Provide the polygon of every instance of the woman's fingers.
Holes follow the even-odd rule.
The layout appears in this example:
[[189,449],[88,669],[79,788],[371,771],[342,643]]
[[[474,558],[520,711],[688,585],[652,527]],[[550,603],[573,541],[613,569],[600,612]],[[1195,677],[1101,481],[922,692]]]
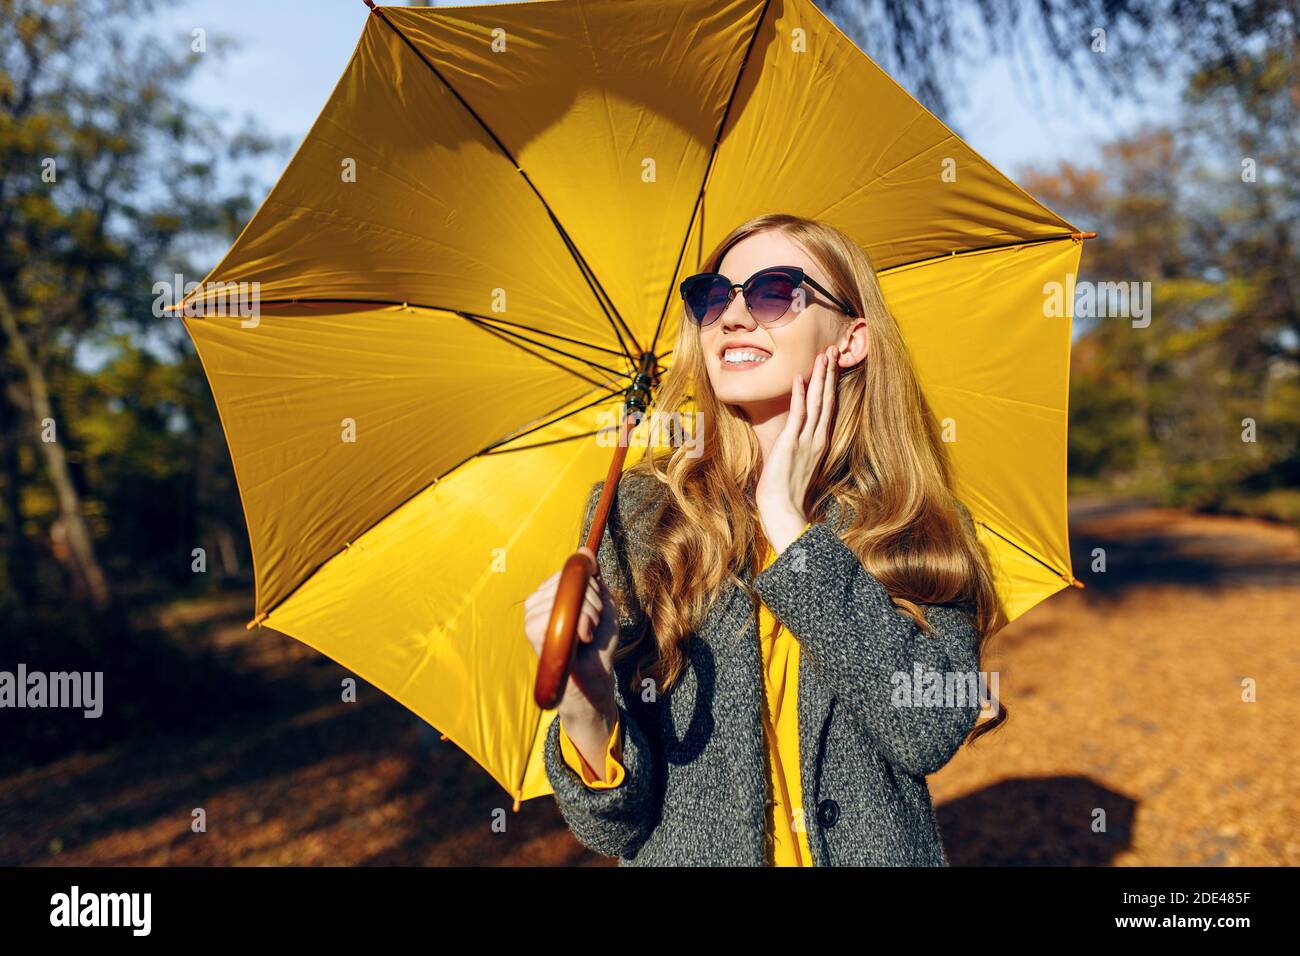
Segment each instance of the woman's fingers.
[[599,620],[598,615],[593,613],[585,604],[582,609],[578,620],[577,631],[579,638],[584,642],[590,642],[595,634]]
[[819,418],[814,435],[815,440],[823,447],[829,439],[830,425],[833,417],[836,393],[835,382],[838,369],[836,360],[838,356],[838,349],[833,346],[828,350],[827,358],[826,373],[823,384],[823,394]]
[[548,597],[554,593],[557,588],[560,572],[556,572],[541,583],[538,587],[526,600],[526,608],[546,601]]
[[588,641],[592,640],[598,631],[604,605],[600,582],[594,576],[589,579],[582,606],[580,624],[585,624],[585,629],[580,630],[584,640]]
[[802,375],[796,374],[792,387],[789,420],[786,427],[797,435],[802,425],[805,409],[805,385]]
[[817,424],[822,405],[823,391],[823,383],[825,376],[825,354],[821,353],[815,360],[807,389],[806,418],[801,428],[800,438],[802,442],[807,443],[810,439]]
[[596,585],[595,579],[593,578],[588,580],[588,586],[584,596],[584,607],[598,617],[600,613],[602,604],[601,597]]
[[[546,629],[552,616],[561,572],[557,572],[545,580],[525,601],[525,634],[539,653],[544,642]],[[592,576],[579,606],[576,633],[583,642],[590,642],[598,632],[606,601],[603,582]]]

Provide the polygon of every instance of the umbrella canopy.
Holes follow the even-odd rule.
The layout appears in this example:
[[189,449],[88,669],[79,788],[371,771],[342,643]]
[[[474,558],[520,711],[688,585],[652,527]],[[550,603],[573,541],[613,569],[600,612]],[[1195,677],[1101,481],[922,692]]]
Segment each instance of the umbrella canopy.
[[[181,308],[216,400],[242,498],[255,566],[257,623],[315,647],[410,708],[469,753],[518,801],[550,792],[539,750],[554,711],[541,712],[530,699],[536,656],[522,635],[523,599],[578,543],[582,505],[613,451],[592,434],[611,427],[642,352],[667,365],[682,308],[674,290],[724,234],[754,214],[780,210],[834,223],[870,252],[936,415],[954,420],[957,487],[996,563],[1000,592],[1012,619],[1072,581],[1066,522],[1066,402],[1071,313],[1046,314],[1045,290],[1077,270],[1082,234],[994,169],[856,48],[809,0],[554,0],[498,6],[374,9],[340,82],[282,177],[228,252]],[[256,320],[216,307],[236,283],[258,296]]]

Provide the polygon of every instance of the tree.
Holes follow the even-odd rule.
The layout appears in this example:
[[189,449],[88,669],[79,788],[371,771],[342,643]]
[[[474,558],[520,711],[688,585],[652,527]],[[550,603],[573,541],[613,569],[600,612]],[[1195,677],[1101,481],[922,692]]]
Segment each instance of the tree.
[[242,191],[224,191],[216,174],[218,162],[262,151],[266,144],[250,132],[227,137],[210,117],[173,93],[203,61],[187,37],[166,44],[136,22],[158,6],[150,0],[0,0],[0,378],[0,421],[4,486],[0,507],[6,535],[5,582],[21,601],[32,600],[30,515],[24,513],[25,487],[41,480],[52,486],[56,511],[44,528],[50,551],[63,562],[73,594],[98,610],[113,598],[84,509],[85,487],[76,409],[64,406],[60,387],[72,371],[79,345],[110,328],[132,328],[143,331],[173,320],[154,318],[150,306],[157,265],[176,259],[183,242],[202,235],[227,233],[246,216],[249,204]]
[[[1252,0],[972,0],[819,0],[818,5],[868,54],[941,118],[951,107],[951,91],[961,89],[961,71],[982,64],[989,54],[1028,58],[1041,47],[1079,86],[1117,98],[1140,99],[1146,77],[1165,77],[1169,69],[1194,68],[1237,49],[1256,15]],[[976,41],[983,39],[987,50],[977,50]]]
[[1210,58],[1188,76],[1183,111],[1164,125],[1106,146],[1101,169],[1079,169],[1068,163],[1051,172],[1023,177],[1026,187],[1101,235],[1085,252],[1083,267],[1090,281],[1150,281],[1154,300],[1151,325],[1138,329],[1122,318],[1078,319],[1082,331],[1071,376],[1071,468],[1074,475],[1118,478],[1168,490],[1174,500],[1219,506],[1243,495],[1295,489],[1300,483],[1300,322],[1297,317],[1295,223],[1300,207],[1300,159],[1296,113],[1300,98],[1296,19],[1289,3],[1261,0],[1236,22],[1241,44]]

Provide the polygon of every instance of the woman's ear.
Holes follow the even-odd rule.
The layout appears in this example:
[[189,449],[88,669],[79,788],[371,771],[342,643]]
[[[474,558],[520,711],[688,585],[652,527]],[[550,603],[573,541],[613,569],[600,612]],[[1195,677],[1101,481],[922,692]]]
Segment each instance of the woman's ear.
[[837,345],[839,349],[838,366],[842,368],[848,368],[856,365],[867,359],[869,348],[869,333],[866,321],[861,318],[855,318],[840,336]]

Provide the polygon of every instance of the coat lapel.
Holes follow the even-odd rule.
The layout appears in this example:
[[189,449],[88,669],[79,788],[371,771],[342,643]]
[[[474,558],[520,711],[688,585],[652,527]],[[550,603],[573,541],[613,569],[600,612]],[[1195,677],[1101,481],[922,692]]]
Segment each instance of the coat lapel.
[[[798,700],[800,751],[800,779],[803,807],[803,817],[814,866],[829,866],[822,842],[814,837],[821,831],[815,826],[816,814],[817,772],[822,760],[821,750],[824,728],[835,698],[826,685],[812,672],[808,657],[801,649],[798,668],[799,675]],[[842,509],[837,500],[831,498],[822,521],[835,528],[843,510],[846,520],[852,520],[853,508],[847,507]]]
[[[763,686],[757,618],[747,593],[728,579],[701,630],[701,637],[715,649],[719,684],[718,701],[731,708],[733,717],[742,722],[739,752],[733,755],[732,772],[735,793],[745,795],[746,804],[741,808],[756,833],[767,833],[767,782],[766,743],[762,728]],[[807,656],[801,653],[798,666],[799,676],[797,705],[799,732],[800,782],[804,803],[803,816],[815,865],[827,865],[820,843],[814,839],[816,776],[824,727],[834,698],[823,683],[810,671]],[[833,523],[839,512],[839,506],[832,500],[825,520]],[[739,576],[752,585],[752,577],[747,570]],[[766,844],[760,847],[766,861]]]
[[[819,762],[819,748],[821,744],[822,732],[834,698],[825,684],[812,673],[807,655],[801,651],[799,665],[799,699],[798,703],[800,735],[801,775],[801,787],[807,803],[811,804],[816,791],[815,770]],[[828,504],[823,521],[835,528],[842,510],[838,502],[833,497]],[[816,812],[816,806],[806,806],[805,819]],[[846,508],[845,512],[850,521],[853,513],[851,508]],[[813,847],[814,857],[819,854],[818,848]]]
[[762,686],[757,626],[747,594],[729,579],[724,585],[699,634],[714,650],[716,670],[716,702],[719,712],[738,724],[734,747],[727,751],[733,792],[737,795],[737,811],[742,815],[746,833],[754,835],[749,845],[750,865],[763,865],[766,861],[765,833],[767,828],[766,795],[767,770],[762,722]]

